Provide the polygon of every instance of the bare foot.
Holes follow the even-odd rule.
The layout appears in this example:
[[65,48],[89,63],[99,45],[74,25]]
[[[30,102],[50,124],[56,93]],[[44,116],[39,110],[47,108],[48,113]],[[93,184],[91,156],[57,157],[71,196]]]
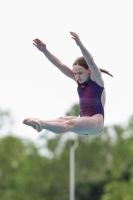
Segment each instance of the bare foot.
[[23,124],[33,127],[36,131],[41,132],[43,130],[42,121],[38,119],[34,118],[27,118],[23,120]]

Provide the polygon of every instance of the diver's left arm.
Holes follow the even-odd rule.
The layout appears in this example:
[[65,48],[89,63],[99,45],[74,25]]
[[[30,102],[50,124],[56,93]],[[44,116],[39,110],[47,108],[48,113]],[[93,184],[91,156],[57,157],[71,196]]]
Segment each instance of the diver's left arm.
[[89,52],[86,48],[81,41],[79,37],[76,33],[72,32],[69,33],[72,35],[72,40],[73,38],[79,47],[88,65],[90,70],[91,70],[92,76],[95,82],[98,82],[96,83],[103,87],[104,86],[104,82],[102,78],[100,69],[98,68],[93,59],[93,58]]

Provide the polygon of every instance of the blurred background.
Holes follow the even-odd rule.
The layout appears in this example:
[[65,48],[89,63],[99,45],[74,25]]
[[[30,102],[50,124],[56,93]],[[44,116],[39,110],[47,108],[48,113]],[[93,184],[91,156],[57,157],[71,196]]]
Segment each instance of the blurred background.
[[[112,200],[116,199],[125,200],[125,199],[132,200],[133,192],[133,135],[132,86],[133,82],[132,75],[132,67],[133,63],[132,56],[133,36],[132,22],[133,16],[131,0],[115,0],[111,1],[101,0],[77,0],[67,1],[55,0],[23,1],[11,0],[0,1],[0,25],[1,29],[0,34],[1,38],[0,53],[0,90],[1,94],[0,103],[0,200],[24,199],[27,200],[33,199],[44,200],[65,200],[69,199],[70,189],[70,149],[76,141],[79,144],[75,150],[75,200]],[[77,85],[70,79],[61,74],[32,44],[33,39],[38,38],[44,42],[49,50],[63,62],[70,67],[76,58],[82,55],[79,49],[71,38],[70,31],[76,32],[79,36],[92,55],[96,63],[100,68],[104,68],[114,75],[114,79],[104,74],[103,75],[107,96],[105,111],[105,126],[103,130],[99,135],[82,137],[72,133],[67,133],[59,136],[47,131],[43,131],[39,134],[33,129],[22,124],[23,119],[27,117],[33,117],[43,119],[51,119],[66,115],[74,115],[78,116],[79,112],[78,105],[78,97],[76,89]]]

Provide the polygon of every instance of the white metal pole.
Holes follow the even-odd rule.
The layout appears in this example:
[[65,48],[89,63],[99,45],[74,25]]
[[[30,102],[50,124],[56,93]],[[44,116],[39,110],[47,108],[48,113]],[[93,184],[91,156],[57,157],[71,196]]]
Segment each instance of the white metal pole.
[[75,200],[75,148],[73,144],[70,148],[70,200]]

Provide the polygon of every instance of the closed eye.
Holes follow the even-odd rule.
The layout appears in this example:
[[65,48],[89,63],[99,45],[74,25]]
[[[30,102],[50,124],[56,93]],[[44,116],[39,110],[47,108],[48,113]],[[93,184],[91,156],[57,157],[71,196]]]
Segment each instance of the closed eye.
[[83,72],[79,72],[77,73],[73,73],[74,75],[79,74],[79,75],[83,74]]

